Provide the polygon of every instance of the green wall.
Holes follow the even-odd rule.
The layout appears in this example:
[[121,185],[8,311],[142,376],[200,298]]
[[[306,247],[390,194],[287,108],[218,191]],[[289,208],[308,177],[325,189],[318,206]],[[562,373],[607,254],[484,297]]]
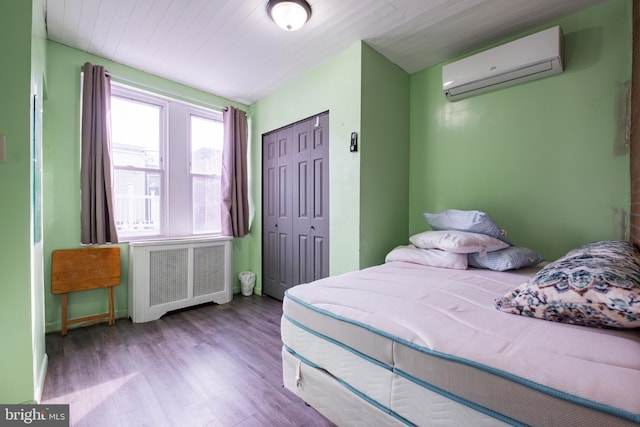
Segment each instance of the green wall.
[[34,222],[34,204],[42,196],[39,190],[32,191],[32,143],[36,148],[41,141],[39,120],[32,120],[34,110],[36,118],[40,116],[39,108],[44,91],[44,66],[45,62],[43,2],[39,0],[31,2],[0,2],[0,51],[4,53],[2,69],[0,73],[0,135],[6,135],[7,153],[6,162],[0,164],[0,197],[3,201],[0,211],[0,233],[2,240],[0,247],[0,268],[3,272],[0,284],[0,321],[3,343],[0,353],[0,403],[27,403],[39,400],[46,369],[46,356],[44,346],[44,317],[41,253],[41,242],[35,242],[37,226]]
[[408,233],[409,179],[409,170],[407,166],[409,161],[409,75],[366,44],[364,44],[362,58],[361,134],[360,197],[360,268],[383,263],[385,256],[390,249],[400,244],[405,244]]
[[[261,146],[263,134],[324,111],[330,111],[330,274],[334,275],[383,262],[389,248],[401,243],[408,233],[408,216],[409,96],[409,75],[363,42],[357,43],[302,77],[253,104],[252,153],[252,200],[256,202],[251,237],[250,268],[261,276]],[[350,135],[353,131],[358,133],[358,152],[349,152]],[[258,292],[261,292],[261,280],[258,280]]]
[[429,229],[420,214],[451,208],[485,210],[500,226],[506,229],[514,244],[533,248],[549,259],[555,259],[577,245],[596,240],[624,238],[629,200],[629,156],[625,136],[625,106],[626,87],[631,75],[631,1],[614,1],[558,21],[564,32],[564,73],[536,81],[483,94],[455,102],[447,102],[442,93],[441,64],[412,75],[410,80],[411,140],[410,176],[410,232],[414,233]]
[[[232,102],[226,99],[175,83],[57,43],[49,41],[47,45],[47,98],[44,104],[44,200],[44,255],[46,318],[46,330],[61,330],[60,295],[51,295],[50,288],[51,254],[53,250],[80,247],[80,77],[81,67],[86,61],[105,66],[113,76],[114,81],[120,79],[131,85],[136,81],[141,89],[149,89],[197,104],[208,106],[220,106],[233,105],[248,111],[248,106]],[[68,318],[75,318],[107,311],[107,289],[98,289],[69,295]],[[126,317],[128,304],[128,245],[121,242],[121,285],[115,288],[116,317]],[[243,244],[237,241],[234,245],[234,254],[239,251],[237,247]]]
[[[361,65],[362,43],[358,42],[302,77],[256,102],[252,106],[251,169],[253,173],[250,190],[255,212],[252,219],[250,240],[247,256],[249,268],[261,278],[261,188],[262,134],[266,133],[300,120],[328,110],[330,115],[330,151],[329,158],[330,178],[330,274],[334,274],[357,269],[359,265],[359,246],[360,154],[349,152],[350,133],[354,131],[360,133],[361,100]],[[261,293],[261,280],[257,279],[257,292]]]

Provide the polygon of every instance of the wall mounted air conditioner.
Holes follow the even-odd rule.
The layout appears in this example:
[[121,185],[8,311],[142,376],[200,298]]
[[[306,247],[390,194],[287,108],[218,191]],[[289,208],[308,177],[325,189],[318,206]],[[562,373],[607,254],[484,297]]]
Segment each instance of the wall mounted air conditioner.
[[451,101],[488,91],[537,79],[562,72],[562,32],[560,27],[556,26],[548,29],[476,54],[452,63],[444,65],[442,70],[443,80],[443,90],[447,99]]

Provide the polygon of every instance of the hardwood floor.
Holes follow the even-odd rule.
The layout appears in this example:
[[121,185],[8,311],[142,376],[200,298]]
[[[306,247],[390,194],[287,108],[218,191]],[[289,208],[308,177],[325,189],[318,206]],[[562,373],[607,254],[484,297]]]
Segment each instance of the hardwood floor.
[[58,333],[47,335],[46,342],[49,361],[42,402],[70,404],[71,426],[113,426],[332,426],[330,422],[283,387],[282,380],[280,326],[281,302],[268,297],[235,295],[231,304],[210,305],[170,314],[156,321],[136,325],[127,319],[118,319],[113,327],[102,324],[71,330],[65,338]]

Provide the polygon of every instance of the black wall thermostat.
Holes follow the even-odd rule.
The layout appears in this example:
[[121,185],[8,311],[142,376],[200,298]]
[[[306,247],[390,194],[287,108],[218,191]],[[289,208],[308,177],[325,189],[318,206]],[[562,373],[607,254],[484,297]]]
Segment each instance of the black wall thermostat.
[[351,134],[350,143],[350,152],[357,152],[357,134],[356,132],[352,132]]

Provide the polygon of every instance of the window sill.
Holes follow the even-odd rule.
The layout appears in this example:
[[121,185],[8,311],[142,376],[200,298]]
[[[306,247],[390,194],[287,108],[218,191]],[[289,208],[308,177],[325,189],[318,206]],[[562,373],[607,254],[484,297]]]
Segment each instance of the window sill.
[[154,237],[146,239],[124,240],[119,243],[127,243],[131,246],[139,245],[162,244],[181,242],[190,243],[202,243],[218,241],[234,240],[232,236],[212,235],[199,235],[197,236],[171,237]]

